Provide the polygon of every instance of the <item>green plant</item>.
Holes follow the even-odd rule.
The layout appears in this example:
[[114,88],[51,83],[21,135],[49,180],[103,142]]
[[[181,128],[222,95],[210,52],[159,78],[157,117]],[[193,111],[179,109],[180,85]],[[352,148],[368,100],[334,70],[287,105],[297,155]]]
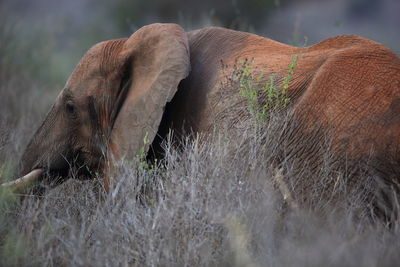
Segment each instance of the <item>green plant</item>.
[[146,170],[151,169],[152,166],[150,166],[146,159],[146,155],[147,155],[146,151],[146,147],[148,147],[150,142],[149,143],[148,135],[147,131],[143,139],[143,145],[140,149],[138,154],[136,157],[136,159],[138,163],[138,167]]
[[295,55],[292,59],[288,66],[288,70],[286,76],[282,79],[277,79],[275,75],[269,75],[266,79],[265,74],[257,71],[254,66],[254,58],[250,59],[251,60],[246,59],[242,61],[240,68],[234,67],[234,77],[238,82],[241,96],[247,100],[247,106],[252,118],[254,118],[257,123],[265,122],[271,110],[278,108],[284,108],[288,106],[290,99],[287,94],[290,84],[293,79],[294,71],[297,65],[298,59],[298,55]]
[[149,173],[149,174],[153,174],[159,166],[159,163],[156,158],[154,161],[148,161],[147,156],[147,148],[151,145],[148,136],[148,135],[147,131],[143,139],[143,145],[140,149],[138,155],[136,155],[134,159],[137,163],[138,168]]

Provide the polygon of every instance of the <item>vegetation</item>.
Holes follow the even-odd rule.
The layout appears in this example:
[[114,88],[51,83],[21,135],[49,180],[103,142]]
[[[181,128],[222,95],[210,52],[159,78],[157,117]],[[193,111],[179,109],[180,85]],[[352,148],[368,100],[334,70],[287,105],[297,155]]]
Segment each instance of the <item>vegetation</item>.
[[[147,266],[183,266],[187,265],[204,266],[339,266],[389,265],[398,262],[399,234],[397,224],[391,230],[380,224],[370,225],[368,217],[359,217],[359,210],[363,203],[363,190],[349,188],[343,181],[336,182],[336,190],[330,190],[328,197],[321,198],[332,181],[337,181],[339,174],[330,162],[329,151],[325,155],[324,173],[310,173],[305,166],[295,167],[287,162],[279,172],[272,162],[280,154],[279,133],[290,124],[288,115],[275,114],[265,126],[263,135],[245,134],[238,140],[220,133],[208,139],[185,140],[182,149],[176,150],[170,142],[165,143],[166,155],[162,164],[148,168],[143,166],[140,159],[122,165],[113,190],[107,194],[102,191],[97,181],[81,181],[72,179],[49,191],[41,198],[26,195],[23,202],[7,201],[3,198],[1,203],[12,203],[1,212],[6,221],[2,224],[1,257],[2,265],[24,265],[28,266],[59,265],[94,266],[120,265]],[[303,181],[313,181],[309,192],[300,192],[292,188]],[[284,196],[284,190],[276,190],[282,178],[286,187],[290,189],[292,197]],[[309,196],[313,202],[312,209],[302,199]],[[341,179],[346,179],[345,173],[341,173]]]
[[290,83],[293,78],[294,70],[297,64],[298,59],[298,55],[295,55],[291,61],[288,67],[287,75],[281,81],[273,74],[268,77],[262,72],[255,70],[253,64],[254,58],[249,60],[247,59],[243,60],[240,67],[234,66],[234,78],[237,82],[240,90],[240,94],[247,100],[247,107],[250,114],[257,124],[265,122],[269,113],[276,109],[281,109],[287,107],[290,100],[287,95],[287,91]]

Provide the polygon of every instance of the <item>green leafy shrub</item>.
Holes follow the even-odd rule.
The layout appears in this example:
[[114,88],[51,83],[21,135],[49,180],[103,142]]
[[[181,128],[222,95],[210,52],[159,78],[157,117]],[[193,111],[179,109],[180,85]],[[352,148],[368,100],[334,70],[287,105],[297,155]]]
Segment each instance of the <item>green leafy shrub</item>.
[[298,57],[296,54],[292,59],[288,67],[287,75],[283,79],[279,79],[274,75],[270,75],[266,78],[264,73],[257,71],[254,66],[254,58],[249,60],[247,59],[243,60],[240,67],[234,66],[234,78],[237,79],[241,96],[247,100],[247,107],[252,117],[257,124],[260,123],[265,122],[272,110],[286,108],[289,104],[290,100],[287,94],[290,84],[293,78],[294,72],[297,65]]

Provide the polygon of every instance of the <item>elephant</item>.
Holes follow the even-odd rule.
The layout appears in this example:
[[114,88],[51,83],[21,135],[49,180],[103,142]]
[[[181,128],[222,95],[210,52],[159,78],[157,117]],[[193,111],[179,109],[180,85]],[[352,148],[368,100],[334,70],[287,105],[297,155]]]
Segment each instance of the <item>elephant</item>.
[[[96,44],[85,54],[69,78],[43,122],[31,139],[21,159],[21,175],[27,175],[3,186],[18,187],[36,179],[46,172],[66,173],[72,162],[107,174],[115,163],[121,160],[134,157],[142,148],[147,154],[151,143],[155,147],[162,141],[169,129],[185,134],[197,133],[206,134],[224,123],[227,112],[234,120],[241,120],[240,114],[230,112],[231,104],[242,99],[238,88],[226,95],[226,88],[220,84],[233,71],[239,61],[251,58],[255,69],[263,71],[266,78],[274,74],[281,83],[287,72],[294,55],[298,55],[295,69],[287,88],[287,96],[290,100],[287,108],[293,110],[294,118],[299,121],[297,137],[321,130],[329,132],[333,141],[333,149],[338,156],[356,160],[366,157],[373,158],[388,172],[399,167],[400,153],[400,59],[398,55],[381,44],[358,36],[344,35],[331,38],[307,47],[295,47],[253,34],[216,27],[212,27],[186,32],[177,24],[153,24],[140,28],[128,38],[107,41]],[[109,188],[110,180],[104,177],[105,188]],[[148,142],[143,144],[145,138]]]

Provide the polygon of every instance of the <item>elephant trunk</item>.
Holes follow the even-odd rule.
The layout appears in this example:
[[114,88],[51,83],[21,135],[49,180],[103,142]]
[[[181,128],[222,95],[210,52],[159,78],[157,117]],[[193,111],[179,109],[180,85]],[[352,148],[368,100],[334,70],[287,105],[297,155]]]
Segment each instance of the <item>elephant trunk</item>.
[[34,180],[41,176],[45,171],[58,170],[68,167],[67,156],[67,147],[65,139],[65,133],[62,132],[56,122],[60,120],[57,116],[57,112],[53,106],[40,127],[38,129],[30,141],[21,158],[19,172],[20,176],[29,177],[21,180],[21,181]]
[[23,153],[23,154],[20,161],[19,174],[21,176],[26,175],[32,171],[40,165],[40,156],[39,147],[35,148],[35,142],[34,141],[36,134],[35,135],[28,145]]

